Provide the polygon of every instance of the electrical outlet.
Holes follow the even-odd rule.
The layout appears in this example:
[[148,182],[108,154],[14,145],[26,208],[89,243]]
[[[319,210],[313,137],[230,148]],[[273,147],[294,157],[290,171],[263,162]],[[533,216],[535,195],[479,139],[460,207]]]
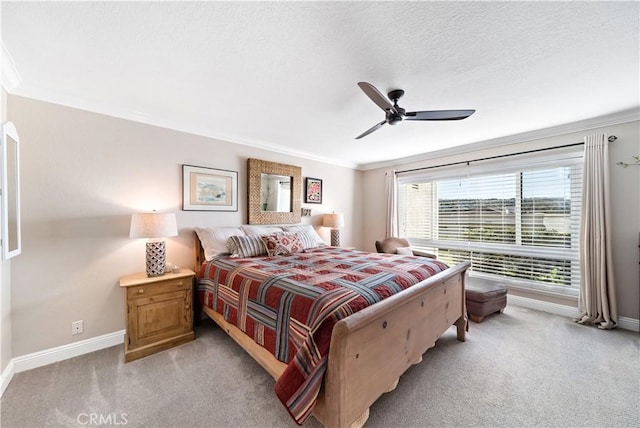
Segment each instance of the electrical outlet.
[[80,334],[83,333],[83,321],[81,320],[73,322],[72,321],[71,328],[71,334],[74,335]]

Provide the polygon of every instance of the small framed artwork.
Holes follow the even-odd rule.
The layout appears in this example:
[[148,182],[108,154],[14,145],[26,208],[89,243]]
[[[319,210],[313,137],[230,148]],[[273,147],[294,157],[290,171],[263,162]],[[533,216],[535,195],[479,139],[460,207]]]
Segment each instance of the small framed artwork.
[[238,211],[238,172],[225,170],[187,165],[183,165],[183,211]]
[[322,204],[322,180],[317,178],[305,177],[305,203],[311,203]]

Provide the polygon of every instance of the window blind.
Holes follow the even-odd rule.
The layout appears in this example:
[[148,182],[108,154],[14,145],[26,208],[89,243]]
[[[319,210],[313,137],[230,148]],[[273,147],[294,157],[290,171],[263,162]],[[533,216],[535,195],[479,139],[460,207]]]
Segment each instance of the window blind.
[[398,199],[399,233],[414,245],[422,246],[437,252],[439,259],[452,264],[465,260],[471,261],[473,274],[499,277],[533,287],[542,286],[563,289],[577,289],[579,285],[579,240],[582,173],[580,158],[573,155],[565,158],[530,162],[503,162],[488,168],[468,168],[440,173],[430,172],[429,176],[416,174],[399,180]]

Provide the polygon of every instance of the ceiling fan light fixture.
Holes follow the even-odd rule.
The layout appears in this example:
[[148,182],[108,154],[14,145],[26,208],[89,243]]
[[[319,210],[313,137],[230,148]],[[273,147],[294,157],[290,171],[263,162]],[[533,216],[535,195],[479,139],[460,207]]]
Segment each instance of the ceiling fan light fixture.
[[402,122],[403,118],[401,115],[397,114],[393,114],[388,116],[387,121],[389,125],[395,125],[401,122]]

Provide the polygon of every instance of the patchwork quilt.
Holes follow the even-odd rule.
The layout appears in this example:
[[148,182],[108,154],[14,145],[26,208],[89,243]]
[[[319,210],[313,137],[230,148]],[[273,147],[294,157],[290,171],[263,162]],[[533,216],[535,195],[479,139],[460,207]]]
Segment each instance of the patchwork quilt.
[[219,257],[203,264],[198,275],[197,288],[198,303],[212,308],[223,315],[226,321],[235,325],[288,366],[275,385],[276,394],[296,422],[300,424],[311,414],[319,392],[326,366],[332,329],[337,321],[419,282],[448,268],[444,263],[429,258],[364,252],[335,247],[320,247],[297,253],[272,257],[237,258]]

